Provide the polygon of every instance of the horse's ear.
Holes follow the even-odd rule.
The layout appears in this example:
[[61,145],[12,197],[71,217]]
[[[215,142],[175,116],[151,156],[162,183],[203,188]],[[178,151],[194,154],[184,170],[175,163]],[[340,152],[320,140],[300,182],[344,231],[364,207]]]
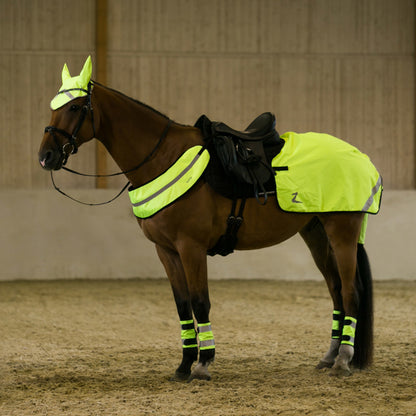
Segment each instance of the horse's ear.
[[65,62],[62,72],[62,82],[64,83],[66,79],[72,78],[71,77],[71,76],[69,72],[69,70],[66,63]]
[[92,72],[92,67],[91,56],[88,56],[88,57],[85,62],[83,68],[80,73],[80,75],[79,75],[82,80],[84,85],[87,85],[89,82],[91,78]]

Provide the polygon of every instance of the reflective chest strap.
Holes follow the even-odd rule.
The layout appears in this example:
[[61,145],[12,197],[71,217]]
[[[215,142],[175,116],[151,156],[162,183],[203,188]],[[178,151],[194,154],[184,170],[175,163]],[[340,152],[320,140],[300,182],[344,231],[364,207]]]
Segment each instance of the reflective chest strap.
[[210,157],[208,151],[198,144],[189,149],[166,171],[153,180],[138,188],[134,189],[129,189],[129,196],[132,203],[134,214],[140,218],[146,218],[150,217],[171,204],[188,191],[196,183],[203,173],[209,161]]

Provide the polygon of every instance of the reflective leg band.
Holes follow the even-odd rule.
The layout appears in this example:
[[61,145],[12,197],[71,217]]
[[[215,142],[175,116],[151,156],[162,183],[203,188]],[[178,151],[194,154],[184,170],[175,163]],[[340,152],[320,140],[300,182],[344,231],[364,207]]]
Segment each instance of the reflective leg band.
[[214,349],[215,345],[214,338],[210,322],[206,323],[198,324],[198,333],[200,350]]
[[345,316],[344,321],[344,323],[342,333],[342,339],[341,344],[345,344],[349,345],[354,346],[355,337],[355,333],[357,320],[353,317]]
[[198,345],[197,344],[196,333],[194,325],[194,321],[191,319],[192,320],[180,321],[181,327],[181,334],[182,344],[183,348],[191,348],[195,347],[195,349]]
[[334,310],[333,312],[332,331],[332,339],[339,339],[341,336],[341,328],[342,312],[340,311]]

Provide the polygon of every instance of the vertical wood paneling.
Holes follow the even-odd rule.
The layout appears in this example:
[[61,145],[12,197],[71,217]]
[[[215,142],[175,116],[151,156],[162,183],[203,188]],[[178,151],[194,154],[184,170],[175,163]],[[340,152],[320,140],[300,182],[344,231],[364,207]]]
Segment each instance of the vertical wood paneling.
[[[277,114],[279,131],[295,130],[300,131],[312,130],[328,132],[348,140],[370,155],[384,176],[386,187],[401,189],[415,188],[415,17],[416,13],[414,0],[217,0],[108,0],[108,85],[141,100],[185,124],[193,124],[200,114],[205,113],[213,119],[225,121],[237,128],[243,128],[261,111],[271,111]],[[74,74],[79,71],[87,55],[95,51],[95,0],[75,0],[70,3],[63,0],[0,0],[0,100],[3,110],[0,116],[2,150],[1,154],[0,187],[49,187],[49,176],[38,168],[36,154],[44,128],[50,118],[49,101],[60,86],[60,74],[63,63],[67,61]],[[93,145],[83,147],[71,161],[71,166],[90,172],[95,170],[94,149]],[[94,181],[62,175],[61,185],[75,187],[94,187]],[[122,178],[109,180],[109,186],[118,186]],[[109,161],[108,171],[118,169]]]
[[[32,165],[32,186],[35,187],[45,186],[50,187],[50,181],[49,174],[39,168],[39,164],[37,160],[37,154],[43,134],[44,127],[49,124],[51,116],[50,101],[57,92],[61,85],[61,73],[63,65],[66,62],[72,75],[77,75],[80,71],[85,60],[86,56],[73,55],[66,53],[59,53],[52,55],[42,55],[30,57],[31,65],[31,79],[37,81],[31,89],[29,98],[32,105],[27,110],[31,118],[32,128],[31,126],[32,135],[29,139],[32,143],[30,154],[30,158]],[[67,165],[74,169],[89,173],[95,173],[95,152],[93,144],[88,144],[83,146],[77,154],[71,156]],[[92,180],[65,173],[62,171],[56,173],[57,182],[64,187],[87,188],[95,187],[94,179]],[[45,74],[50,74],[50,77],[45,77]]]
[[[1,54],[0,99],[5,104],[0,115],[1,137],[2,151],[0,157],[1,166],[0,177],[0,187],[5,188],[50,186],[48,174],[40,169],[37,159],[37,153],[43,134],[44,127],[49,124],[51,113],[49,106],[50,101],[56,93],[61,85],[60,75],[64,61],[68,62],[70,69],[75,74],[81,69],[85,58],[76,56],[71,58],[70,54],[45,55],[5,54]],[[72,166],[84,170],[94,173],[95,164],[92,152],[87,150],[79,153],[71,159]],[[67,177],[63,183],[68,186],[92,187],[79,177]],[[44,75],[50,73],[50,77]]]
[[394,2],[387,0],[313,0],[308,3],[309,12],[308,30],[308,47],[307,52],[311,53],[376,54],[383,54],[414,53],[414,42],[412,41],[414,29],[414,19],[413,12],[415,6],[413,0],[399,0]]
[[21,185],[23,177],[30,180],[29,172],[30,162],[30,118],[25,104],[30,96],[30,91],[31,87],[29,74],[30,72],[30,58],[25,56],[17,56],[3,55],[1,62],[2,73],[0,89],[1,93],[2,110],[0,113],[0,129],[2,150],[0,153],[0,186],[4,187],[6,186],[15,187]]
[[47,52],[92,50],[94,46],[94,4],[92,0],[73,0],[69,3],[64,0],[0,0],[0,50],[19,51],[43,51]]
[[306,53],[383,54],[414,53],[414,0],[306,0],[154,0],[114,0],[109,2],[109,20],[113,35],[110,40],[109,49],[113,51],[160,52],[233,53]]
[[308,29],[309,25],[309,0],[283,0],[279,1],[271,0],[266,0],[258,2],[259,8],[259,20],[258,24],[259,38],[259,52],[276,54],[277,53],[299,54],[308,52],[308,41],[311,35]]
[[[159,56],[147,56],[136,58],[125,56],[111,59],[110,77],[116,81],[114,87],[121,90],[166,113],[178,122],[193,124],[199,115],[204,113],[214,120],[222,120],[238,128],[243,128],[261,111],[273,111],[278,116],[278,131],[322,131],[341,137],[368,153],[384,175],[388,186],[396,182],[408,188],[413,186],[411,169],[394,168],[399,160],[410,166],[414,165],[413,117],[411,112],[397,112],[397,107],[414,108],[413,95],[412,64],[410,59],[401,60],[396,58],[387,60],[383,57],[344,57],[328,55],[324,58],[318,56],[257,59],[249,57],[226,57],[210,58]],[[120,67],[125,77],[120,77]],[[397,88],[402,79],[403,87]]]
[[111,1],[109,5],[109,20],[114,36],[110,37],[109,51],[172,52],[249,52],[254,53],[258,52],[259,30],[259,3],[251,0],[192,0],[123,0],[119,1]]
[[[105,85],[107,84],[107,66],[108,44],[108,0],[95,0],[95,32],[96,64],[96,80]],[[107,153],[105,148],[101,143],[97,141],[96,146],[96,157],[97,173],[101,175],[105,174],[107,170]],[[97,188],[107,188],[107,177],[96,177],[96,184]]]
[[[111,1],[113,34],[110,59],[119,60],[121,51],[125,62],[140,60],[139,81],[132,90],[142,99],[180,121],[192,123],[200,112],[242,128],[257,113],[268,110],[277,113],[279,130],[322,131],[342,137],[369,154],[384,174],[386,187],[414,188],[414,102],[413,93],[415,4],[412,0],[393,2],[386,0],[308,0],[290,1],[261,0],[252,2],[228,0],[218,2],[157,0],[153,2],[125,0],[120,3]],[[404,159],[410,166],[409,170],[397,168]],[[128,14],[129,24],[124,26],[122,16]],[[390,138],[398,133],[401,137],[394,143]]]
[[365,75],[366,87],[367,85],[365,100],[367,104],[366,111],[366,142],[362,144],[365,147],[369,141],[376,150],[374,157],[379,163],[380,168],[386,178],[388,187],[414,188],[415,145],[414,114],[415,102],[414,97],[415,85],[413,76],[414,60],[393,58],[387,59],[378,58],[366,61]]
[[380,2],[379,0],[368,0],[363,2],[364,10],[364,23],[365,33],[364,37],[366,48],[364,52],[384,54],[388,53],[397,54],[404,54],[415,53],[415,46],[414,37],[415,29],[415,2],[412,0],[402,0],[394,1],[384,0]]
[[[92,0],[74,0],[68,7],[68,2],[61,0],[0,0],[0,101],[2,105],[2,111],[0,115],[0,140],[2,147],[0,158],[1,169],[0,174],[0,188],[36,188],[50,186],[49,175],[40,169],[37,159],[37,153],[43,134],[43,130],[50,120],[49,102],[59,89],[61,82],[60,76],[63,64],[67,62],[73,74],[78,74],[87,55],[94,52],[94,9]],[[88,149],[84,152],[80,152],[73,164],[83,170],[94,172],[95,164],[92,151]],[[88,184],[79,178],[68,177],[59,182],[65,186],[90,187],[95,184]]]

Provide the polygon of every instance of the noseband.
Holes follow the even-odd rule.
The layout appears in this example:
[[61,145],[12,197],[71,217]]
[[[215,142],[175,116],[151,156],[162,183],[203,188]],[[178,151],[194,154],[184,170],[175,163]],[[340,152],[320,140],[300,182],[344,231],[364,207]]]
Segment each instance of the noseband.
[[[50,133],[54,139],[55,143],[60,150],[63,157],[63,165],[65,165],[70,155],[77,153],[79,146],[77,142],[78,141],[77,136],[89,111],[91,113],[91,117],[93,132],[93,137],[97,136],[96,135],[94,120],[94,115],[92,106],[91,101],[91,95],[92,83],[91,80],[88,84],[88,91],[81,88],[75,88],[64,90],[59,91],[59,93],[66,93],[74,90],[78,90],[82,91],[87,92],[87,100],[86,104],[82,107],[80,116],[76,125],[72,133],[71,134],[64,130],[53,126],[46,126],[44,132],[46,133]],[[63,136],[69,140],[61,146],[61,147],[56,135],[57,133]]]

